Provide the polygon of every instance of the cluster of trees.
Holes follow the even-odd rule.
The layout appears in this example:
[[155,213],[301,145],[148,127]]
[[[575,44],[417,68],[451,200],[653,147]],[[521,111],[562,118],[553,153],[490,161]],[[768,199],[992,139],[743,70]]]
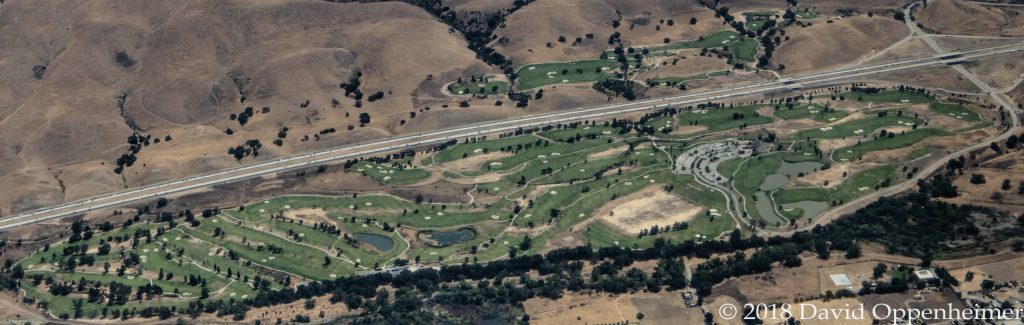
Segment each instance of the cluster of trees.
[[684,230],[688,229],[688,222],[676,222],[671,225],[666,225],[662,227],[655,225],[648,229],[642,229],[640,233],[638,234],[638,238],[641,238],[645,236],[652,236],[656,235],[660,233],[666,233],[672,231],[677,231]]
[[637,99],[639,90],[635,82],[631,80],[613,79],[606,79],[598,81],[593,84],[593,89],[610,96],[619,97],[632,101]]
[[119,157],[115,162],[116,167],[114,169],[115,174],[121,174],[126,167],[131,167],[137,159],[137,155],[143,147],[149,145],[151,136],[149,135],[142,135],[134,131],[127,139],[129,146],[128,150]]
[[233,155],[236,160],[240,160],[245,157],[248,156],[258,157],[259,153],[259,149],[262,148],[262,145],[258,139],[248,139],[243,145],[239,145],[235,147],[228,148],[227,152],[229,155]]

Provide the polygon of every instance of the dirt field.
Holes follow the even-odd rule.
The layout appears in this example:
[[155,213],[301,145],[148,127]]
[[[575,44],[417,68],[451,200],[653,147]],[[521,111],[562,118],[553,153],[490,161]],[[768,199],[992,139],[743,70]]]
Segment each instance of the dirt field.
[[703,322],[704,317],[700,308],[692,307],[686,307],[680,292],[663,292],[661,293],[644,293],[629,296],[632,302],[644,316],[642,323],[655,325],[662,324],[666,325],[683,324],[698,324]]
[[283,211],[283,217],[290,220],[301,221],[305,224],[311,224],[319,222],[335,223],[334,220],[331,220],[323,209],[315,208],[301,208],[303,209],[287,210]]
[[704,208],[688,201],[678,196],[664,191],[661,185],[651,185],[641,190],[609,202],[594,212],[595,216],[608,223],[633,235],[644,229],[649,229],[653,226],[662,227],[677,222],[686,222],[694,219]]
[[542,298],[531,298],[523,303],[526,312],[530,317],[531,324],[550,325],[615,323],[625,321],[635,322],[638,311],[637,307],[628,295],[616,296],[609,296],[604,294],[587,295],[583,294],[567,293],[557,300]]
[[[1024,180],[1024,164],[1022,164],[1024,153],[1017,151],[1000,157],[985,163],[978,167],[965,171],[965,175],[957,177],[953,184],[958,187],[959,196],[949,200],[956,203],[981,202],[996,204],[1011,211],[1017,211],[1024,203],[1024,195],[1017,194],[1017,188],[1020,182]],[[969,182],[972,174],[980,174],[984,176],[986,182],[982,184],[973,184]],[[1010,180],[1010,189],[1006,190],[1001,189],[1003,183],[1006,179]],[[992,197],[996,193],[1002,193],[1003,198],[998,200]]]
[[[952,275],[961,282],[960,289],[964,291],[975,291],[980,290],[980,285],[983,280],[988,279],[1001,283],[1005,283],[1011,281],[1019,281],[1024,278],[1024,258],[1017,258],[1009,260],[977,265],[959,269],[949,270]],[[972,281],[966,281],[966,274],[973,271],[974,277]]]
[[491,152],[484,154],[478,154],[470,156],[464,159],[460,159],[442,164],[441,163],[438,167],[445,170],[456,171],[476,171],[481,169],[486,162],[513,156],[513,153],[497,151],[499,152]]

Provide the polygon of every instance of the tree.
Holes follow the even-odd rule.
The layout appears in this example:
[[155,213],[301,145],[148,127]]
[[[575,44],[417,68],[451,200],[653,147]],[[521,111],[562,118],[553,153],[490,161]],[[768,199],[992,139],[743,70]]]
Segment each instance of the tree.
[[689,21],[689,24],[692,25],[696,25],[696,24],[698,21],[696,17],[691,17]]
[[887,271],[887,265],[886,265],[882,263],[878,263],[874,268],[873,271],[873,275],[872,277],[876,279],[881,278]]
[[370,116],[368,113],[364,112],[362,113],[360,113],[358,117],[361,124],[369,124],[371,120]]
[[1009,190],[1012,188],[1011,181],[1008,179],[1004,179],[1004,180],[1001,186],[1001,189],[1005,191],[1008,190]]
[[329,256],[324,256],[324,259],[323,266],[329,266],[331,264],[331,260]]
[[862,252],[860,247],[858,243],[853,243],[846,251],[846,256],[844,256],[848,259],[854,259],[860,257]]
[[980,174],[972,174],[970,178],[970,183],[976,185],[985,184],[986,182],[984,175]]
[[1016,149],[1019,143],[1019,138],[1017,135],[1013,134],[1007,138],[1006,143],[1006,148],[1009,149]]

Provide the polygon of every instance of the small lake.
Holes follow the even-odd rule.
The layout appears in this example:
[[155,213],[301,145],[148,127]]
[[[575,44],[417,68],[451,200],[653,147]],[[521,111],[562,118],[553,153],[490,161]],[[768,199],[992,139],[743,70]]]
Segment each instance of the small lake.
[[[805,175],[820,169],[825,164],[815,161],[799,162],[793,163],[782,161],[780,167],[776,173],[768,175],[759,187],[759,191],[754,194],[756,201],[755,206],[759,214],[770,227],[776,224],[785,224],[786,220],[780,216],[775,212],[775,208],[766,193],[781,188],[788,182],[790,177],[798,177],[802,174]],[[812,217],[816,216],[829,207],[827,202],[809,201],[804,201],[782,205],[782,209],[793,208],[798,208],[804,211],[803,217]]]
[[802,174],[806,175],[824,166],[822,163],[814,161],[792,163],[783,161],[775,174],[768,175],[764,181],[760,186],[760,191],[771,191],[783,187],[788,181],[790,177],[796,177]]
[[802,218],[813,218],[829,208],[829,204],[827,202],[817,201],[801,201],[792,203],[782,204],[781,206],[782,210],[795,208],[803,210]]
[[814,161],[810,161],[794,163],[783,161],[779,168],[778,173],[783,174],[789,176],[796,176],[801,173],[806,174],[810,173],[824,166],[824,164],[820,162]]
[[369,244],[379,251],[383,252],[390,251],[394,246],[394,241],[389,237],[377,234],[367,233],[355,233],[354,237],[358,240]]
[[769,226],[773,227],[777,225],[784,225],[787,221],[774,212],[775,210],[771,200],[765,193],[760,191],[753,194],[756,199],[755,206],[759,215],[765,222]]
[[452,245],[470,240],[476,237],[476,231],[470,228],[459,228],[461,229],[446,231],[439,231],[435,230],[429,231],[424,231],[419,234],[432,245],[442,247]]

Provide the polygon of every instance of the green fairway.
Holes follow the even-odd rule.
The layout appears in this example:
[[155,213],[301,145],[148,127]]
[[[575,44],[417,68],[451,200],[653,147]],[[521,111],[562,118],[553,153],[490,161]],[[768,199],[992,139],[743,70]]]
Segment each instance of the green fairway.
[[817,14],[809,9],[810,8],[802,8],[804,9],[797,10],[795,13],[796,18],[801,19],[813,19],[817,17]]
[[565,83],[569,83],[592,82],[602,80],[614,76],[609,72],[618,68],[619,63],[613,59],[596,59],[592,60],[584,60],[565,62],[555,62],[549,63],[531,64],[520,67],[517,71],[519,88],[525,90],[554,84]]
[[978,113],[960,104],[943,103],[939,102],[929,103],[930,110],[940,113],[945,114],[950,117],[967,121],[980,121],[981,119]]
[[384,185],[402,185],[411,184],[424,179],[430,176],[430,172],[406,166],[404,162],[399,162],[379,164],[368,161],[363,161],[352,167],[350,171],[361,173],[363,175],[371,178]]
[[471,95],[481,97],[492,95],[503,95],[509,92],[509,85],[507,81],[494,80],[488,77],[472,77],[470,78],[462,78],[458,81],[450,83],[446,86],[448,93],[455,95],[469,96]]
[[736,158],[720,162],[717,167],[717,171],[722,175],[731,178],[734,172],[736,172],[744,159]]
[[678,114],[679,125],[699,125],[707,127],[707,131],[719,131],[737,128],[743,126],[757,125],[771,123],[773,119],[767,116],[760,116],[757,112],[757,106],[748,105],[742,106],[696,109],[689,111],[683,111]]
[[887,127],[911,127],[914,125],[921,125],[925,122],[923,119],[912,117],[894,110],[880,111],[885,113],[884,116],[878,117],[879,111],[864,113],[868,115],[863,118],[838,124],[825,126],[801,131],[794,134],[791,139],[805,140],[806,139],[841,139],[849,137],[865,137],[870,135],[880,129]]
[[703,36],[697,40],[693,40],[673,43],[665,45],[651,47],[648,49],[652,52],[677,50],[680,49],[691,49],[710,48],[726,46],[731,46],[732,43],[737,42],[743,39],[743,37],[734,31],[729,30],[725,31],[721,31],[708,35]]
[[843,95],[848,99],[851,98],[862,101],[896,103],[905,103],[920,104],[925,103],[929,104],[930,110],[946,115],[950,117],[967,121],[980,121],[980,115],[976,112],[958,103],[949,103],[938,101],[933,97],[922,92],[912,91],[887,90],[874,93],[851,92]]
[[787,188],[779,190],[774,193],[774,199],[776,204],[784,204],[805,201],[817,201],[828,202],[829,198],[824,189],[813,187],[803,187],[801,188]]
[[830,108],[826,109],[825,106],[818,104],[809,104],[790,107],[786,106],[781,106],[773,112],[773,116],[783,119],[788,120],[809,118],[819,122],[823,122],[826,123],[836,121],[848,115],[845,111],[837,110]]
[[748,62],[752,62],[756,60],[756,56],[758,52],[759,43],[756,40],[748,38],[744,38],[737,42],[730,44],[729,46],[734,56],[738,59],[742,61]]
[[861,196],[873,192],[877,188],[892,182],[897,165],[883,165],[856,173],[845,179],[841,184],[830,189],[830,199],[836,200],[840,203],[847,202]]
[[879,137],[876,139],[866,139],[855,145],[836,149],[833,155],[833,159],[837,161],[850,161],[858,159],[865,153],[873,151],[895,149],[909,146],[926,138],[936,136],[945,136],[951,133],[940,129],[925,128],[907,131],[905,134],[896,133],[891,136]]

